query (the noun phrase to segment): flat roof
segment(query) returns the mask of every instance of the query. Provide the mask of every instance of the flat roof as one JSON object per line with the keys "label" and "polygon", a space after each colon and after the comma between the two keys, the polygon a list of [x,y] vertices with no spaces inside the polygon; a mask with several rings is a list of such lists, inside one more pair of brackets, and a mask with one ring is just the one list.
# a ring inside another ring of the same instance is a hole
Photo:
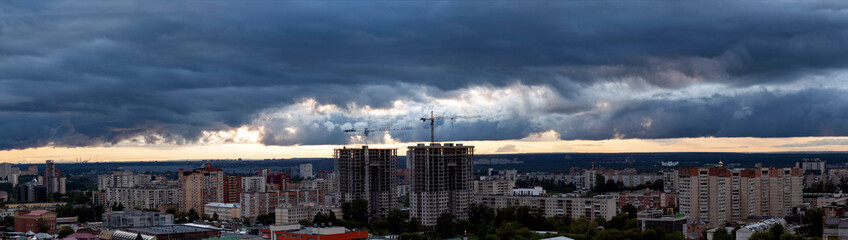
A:
{"label": "flat roof", "polygon": [[172,234],[189,233],[196,232],[200,232],[219,231],[212,229],[198,227],[194,227],[181,225],[170,225],[168,226],[147,227],[137,228],[127,228],[126,230],[140,233],[153,235]]}

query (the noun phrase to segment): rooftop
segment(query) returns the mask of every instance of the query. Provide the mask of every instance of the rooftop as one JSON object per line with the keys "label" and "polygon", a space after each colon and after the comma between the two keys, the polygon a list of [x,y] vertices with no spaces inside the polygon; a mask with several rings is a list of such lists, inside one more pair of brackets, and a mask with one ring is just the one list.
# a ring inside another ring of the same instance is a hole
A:
{"label": "rooftop", "polygon": [[239,204],[233,203],[224,203],[216,202],[212,202],[205,205],[206,206],[216,207],[235,208],[239,208]]}
{"label": "rooftop", "polygon": [[217,230],[205,228],[188,226],[180,225],[170,225],[168,226],[147,227],[139,228],[128,228],[125,230],[146,234],[153,235],[172,234],[189,233],[198,232],[217,231]]}
{"label": "rooftop", "polygon": [[42,210],[34,210],[24,215],[35,216],[36,216],[44,214],[49,212],[50,211]]}

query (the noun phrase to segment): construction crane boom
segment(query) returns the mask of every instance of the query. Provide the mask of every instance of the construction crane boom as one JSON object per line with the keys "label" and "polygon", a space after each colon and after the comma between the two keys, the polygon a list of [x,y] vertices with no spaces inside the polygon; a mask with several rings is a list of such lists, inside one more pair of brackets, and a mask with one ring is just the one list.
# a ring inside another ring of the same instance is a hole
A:
{"label": "construction crane boom", "polygon": [[430,116],[430,117],[419,118],[423,122],[430,121],[431,143],[434,143],[434,124],[436,120],[447,120],[464,119],[474,118],[478,118],[482,117],[478,115],[454,116],[434,116],[434,112],[432,110]]}
{"label": "construction crane boom", "polygon": [[[395,131],[409,130],[413,130],[413,128],[409,127],[398,128],[386,127],[375,128],[371,129],[366,127],[362,130],[361,131],[365,138],[365,142],[367,146],[367,144],[368,138],[370,134],[370,133],[374,132]],[[354,128],[350,128],[352,129],[347,129],[343,130],[343,132],[348,133],[353,132],[355,133],[360,131]]]}

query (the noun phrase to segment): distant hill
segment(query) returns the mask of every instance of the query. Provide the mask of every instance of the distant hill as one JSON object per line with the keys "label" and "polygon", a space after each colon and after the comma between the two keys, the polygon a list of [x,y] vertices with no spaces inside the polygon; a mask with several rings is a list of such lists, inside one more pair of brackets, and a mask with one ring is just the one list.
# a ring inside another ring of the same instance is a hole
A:
{"label": "distant hill", "polygon": [[[571,167],[588,168],[593,164],[597,167],[620,169],[625,168],[634,168],[640,171],[656,171],[663,168],[660,164],[661,161],[679,161],[679,167],[686,166],[701,166],[705,164],[722,162],[726,165],[731,165],[745,167],[752,167],[757,163],[761,163],[767,167],[791,167],[796,162],[806,158],[817,158],[827,161],[829,165],[848,163],[848,153],[840,152],[812,152],[808,153],[800,152],[790,153],[550,153],[477,155],[475,159],[514,159],[524,163],[516,164],[478,165],[474,167],[479,170],[490,168],[500,169],[513,168],[523,172],[530,171],[568,171]],[[333,169],[333,162],[331,158],[299,158],[297,159],[238,160],[185,160],[163,161],[120,162],[76,163],[57,163],[57,168],[68,174],[91,172],[104,172],[113,170],[122,169],[144,172],[175,172],[181,169],[192,169],[200,166],[206,161],[212,161],[213,166],[221,168],[230,173],[252,174],[263,168],[269,168],[278,171],[284,168],[296,167],[302,163],[312,163],[315,170],[326,170]],[[402,156],[398,158],[399,168],[405,168],[406,158]],[[19,164],[18,167],[26,167],[34,164]],[[43,171],[44,164],[35,164]]]}

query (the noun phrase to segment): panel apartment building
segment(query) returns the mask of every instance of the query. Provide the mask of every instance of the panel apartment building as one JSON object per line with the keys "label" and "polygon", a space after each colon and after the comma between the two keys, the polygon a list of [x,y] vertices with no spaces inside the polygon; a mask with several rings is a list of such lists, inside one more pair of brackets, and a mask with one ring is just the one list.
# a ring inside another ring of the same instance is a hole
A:
{"label": "panel apartment building", "polygon": [[602,217],[606,219],[610,219],[616,215],[617,208],[615,199],[609,196],[602,196],[591,198],[565,197],[545,196],[516,196],[494,195],[480,195],[475,197],[475,202],[495,209],[500,208],[524,206],[535,208],[542,209],[546,217],[565,217],[574,218],[585,217],[590,220]]}
{"label": "panel apartment building", "polygon": [[460,144],[444,143],[446,144],[431,143],[430,145],[420,144],[408,147],[407,157],[409,162],[408,168],[412,170],[412,177],[410,199],[410,215],[421,220],[423,225],[431,226],[435,225],[438,217],[445,212],[451,213],[458,220],[468,219],[467,209],[472,201],[473,187],[473,169],[474,147]]}
{"label": "panel apartment building", "polygon": [[680,167],[679,172],[678,187],[679,195],[680,211],[692,220],[700,220],[717,225],[745,220],[750,216],[768,216],[785,217],[797,205],[802,203],[802,179],[803,171],[799,168],[728,169],[724,167]]}
{"label": "panel apartment building", "polygon": [[194,209],[201,214],[205,214],[203,210],[205,205],[212,202],[224,202],[224,173],[222,169],[211,167],[211,164],[207,162],[203,167],[188,171],[180,170],[179,174],[180,194],[180,211],[188,212],[190,209]]}
{"label": "panel apartment building", "polygon": [[136,174],[131,171],[114,171],[108,174],[98,176],[98,188],[104,204],[109,205],[122,205],[128,209],[138,208],[145,209],[154,209],[162,205],[175,204],[179,203],[180,191],[179,186],[172,181],[151,181],[151,175],[147,174]]}
{"label": "panel apartment building", "polygon": [[396,207],[396,192],[397,185],[395,177],[395,170],[397,166],[397,149],[380,149],[363,146],[359,148],[347,148],[335,149],[334,153],[336,173],[338,177],[336,180],[341,201],[346,202],[361,199],[368,200],[369,210],[374,218],[384,218],[388,216],[388,212]]}

